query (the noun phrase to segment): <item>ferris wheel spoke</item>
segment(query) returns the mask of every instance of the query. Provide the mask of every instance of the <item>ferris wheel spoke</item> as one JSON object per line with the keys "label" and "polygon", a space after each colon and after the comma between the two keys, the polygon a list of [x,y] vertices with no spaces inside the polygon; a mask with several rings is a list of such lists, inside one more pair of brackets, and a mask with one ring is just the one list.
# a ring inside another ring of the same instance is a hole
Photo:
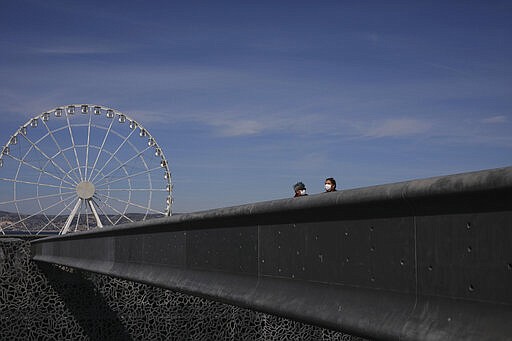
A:
{"label": "ferris wheel spoke", "polygon": [[54,161],[52,157],[49,156],[43,151],[30,139],[24,134],[20,134],[25,138],[25,140],[32,145],[32,147],[40,153],[60,171],[64,176],[67,176],[76,186],[77,182],[71,177],[70,177],[68,173],[60,166]]}
{"label": "ferris wheel spoke", "polygon": [[116,208],[111,205],[110,206],[107,202],[103,201],[98,197],[96,197],[103,205],[111,209],[121,216],[130,221],[130,222],[134,222],[133,220],[120,211],[116,209]]}
{"label": "ferris wheel spoke", "polygon": [[61,146],[58,142],[53,133],[50,129],[45,121],[46,120],[42,120],[43,124],[46,128],[49,134],[49,135],[57,147],[59,151],[60,152],[55,155],[62,154],[69,167],[70,170],[74,170],[73,174],[77,177],[74,179],[77,184],[80,180],[79,175],[77,174],[66,155],[63,150]]}
{"label": "ferris wheel spoke", "polygon": [[122,168],[128,164],[130,162],[139,157],[145,152],[149,149],[153,147],[149,146],[148,147],[139,152],[134,156],[120,165],[116,168],[107,174],[103,175],[101,178],[97,179],[97,182],[101,182],[101,181],[109,176],[118,170]]}
{"label": "ferris wheel spoke", "polygon": [[101,154],[103,151],[105,144],[106,141],[109,135],[114,122],[114,120],[112,119],[108,128],[106,132],[99,150],[98,151],[97,155],[90,174],[89,177],[88,181],[91,181],[91,177],[92,177],[96,168],[96,166]]}
{"label": "ferris wheel spoke", "polygon": [[28,184],[46,187],[56,188],[69,189],[73,190],[74,189],[76,188],[72,187],[62,186],[49,184],[34,182],[20,180],[8,178],[3,178],[3,176],[0,180],[16,183],[19,183]]}
{"label": "ferris wheel spoke", "polygon": [[96,186],[98,187],[108,185],[116,182],[131,178],[146,174],[156,170],[161,169],[161,167],[156,167],[151,169],[150,169],[137,173],[125,176],[125,177],[118,178],[114,180],[101,183]]}
{"label": "ferris wheel spoke", "polygon": [[165,213],[151,208],[150,207],[146,207],[132,202],[127,201],[117,198],[102,194],[96,193],[100,196],[123,203],[127,205],[133,206],[139,208],[156,213],[162,214]]}
{"label": "ferris wheel spoke", "polygon": [[86,209],[85,207],[86,222],[87,230],[91,229],[90,228],[89,223],[89,215],[88,211],[89,207],[88,202],[85,203]]}
{"label": "ferris wheel spoke", "polygon": [[68,217],[65,224],[62,229],[61,228],[60,234],[64,234],[68,233],[69,229],[74,218],[80,206],[82,199],[79,198],[74,207],[72,211]]}
{"label": "ferris wheel spoke", "polygon": [[95,189],[98,191],[122,191],[126,192],[131,191],[144,191],[142,192],[152,191],[167,192],[167,189],[152,189],[144,188],[146,189],[138,188],[122,188],[124,189],[116,188],[105,188],[101,189]]}
{"label": "ferris wheel spoke", "polygon": [[17,199],[9,201],[0,202],[0,206],[2,204],[7,204],[19,202],[35,200],[46,198],[56,197],[57,196],[61,196],[73,193],[75,192],[62,192],[64,193],[59,193],[48,195],[32,197],[29,198]]}
{"label": "ferris wheel spoke", "polygon": [[87,202],[90,207],[91,211],[92,212],[94,217],[96,221],[97,227],[102,228],[103,226],[103,225],[96,210],[95,205],[96,205],[92,199],[92,198],[87,201]]}
{"label": "ferris wheel spoke", "polygon": [[72,178],[69,175],[66,171],[62,169],[62,167],[55,162],[52,157],[48,156],[45,152],[30,139],[24,134],[21,134],[32,146],[35,149],[42,155],[46,158],[47,158],[49,162],[53,164],[61,173],[67,177],[73,182],[76,184],[78,183]]}
{"label": "ferris wheel spoke", "polygon": [[58,228],[58,226],[57,225],[53,223],[59,216],[73,204],[73,201],[71,201],[56,215],[44,226],[35,234],[39,234],[44,230],[50,225],[53,224],[53,226]]}
{"label": "ferris wheel spoke", "polygon": [[77,212],[77,217],[76,224],[74,230],[74,232],[76,232],[78,228],[80,220],[81,214],[80,215],[84,202],[84,200],[80,200],[80,206]]}
{"label": "ferris wheel spoke", "polygon": [[77,153],[76,146],[75,142],[74,137],[69,119],[69,115],[66,115],[66,118],[68,126],[69,133],[72,144],[72,148],[75,156],[78,169],[80,177],[80,179],[82,182],[84,178],[83,177],[81,170],[80,162]]}
{"label": "ferris wheel spoke", "polygon": [[102,167],[92,179],[91,182],[95,180],[98,175],[102,173],[102,172],[105,168],[112,160],[114,157],[125,144],[131,136],[135,131],[135,129],[133,129],[117,148],[111,155],[109,158]]}
{"label": "ferris wheel spoke", "polygon": [[41,173],[43,173],[51,177],[57,179],[55,180],[61,181],[68,184],[72,186],[74,186],[77,184],[70,183],[70,182],[58,177],[53,174],[52,174],[41,168],[39,168],[32,164],[26,161],[15,157],[10,154],[7,154],[7,156],[14,160],[31,168]]}
{"label": "ferris wheel spoke", "polygon": [[23,222],[31,218],[41,214],[52,208],[69,200],[74,196],[70,196],[65,199],[51,205],[35,213],[25,217],[19,220],[14,223],[12,223],[8,226],[6,227],[11,227],[15,225]]}
{"label": "ferris wheel spoke", "polygon": [[[105,218],[109,221],[112,226],[114,226],[115,225],[113,221],[110,219],[109,215],[105,213],[105,212],[101,207],[100,205],[96,204],[96,203],[92,198],[91,200],[98,208],[102,213]],[[96,196],[94,198],[99,201],[104,205],[106,206],[101,200],[101,199]]]}
{"label": "ferris wheel spoke", "polygon": [[[87,180],[88,178],[87,173],[88,175],[88,168],[89,150],[90,141],[91,129],[92,115],[89,115],[89,120],[87,136],[87,145],[86,149],[85,166],[85,175],[84,179]],[[87,222],[88,224],[88,221]]]}

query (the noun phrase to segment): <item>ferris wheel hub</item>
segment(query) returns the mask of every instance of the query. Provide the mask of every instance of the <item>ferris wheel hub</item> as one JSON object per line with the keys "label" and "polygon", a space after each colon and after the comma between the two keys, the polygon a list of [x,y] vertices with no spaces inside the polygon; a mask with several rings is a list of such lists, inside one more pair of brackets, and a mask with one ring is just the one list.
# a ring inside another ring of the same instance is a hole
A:
{"label": "ferris wheel hub", "polygon": [[94,196],[95,192],[95,188],[94,184],[88,181],[82,181],[77,185],[76,190],[77,194],[80,199],[90,199]]}

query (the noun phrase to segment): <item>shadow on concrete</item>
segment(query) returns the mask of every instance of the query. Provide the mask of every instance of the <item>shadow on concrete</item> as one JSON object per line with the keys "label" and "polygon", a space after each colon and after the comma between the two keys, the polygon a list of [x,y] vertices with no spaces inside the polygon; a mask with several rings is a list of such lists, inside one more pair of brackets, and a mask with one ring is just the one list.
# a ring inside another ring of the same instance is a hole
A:
{"label": "shadow on concrete", "polygon": [[82,272],[78,271],[68,271],[53,265],[45,263],[37,263],[37,266],[46,277],[50,285],[60,297],[71,314],[83,330],[90,340],[132,340],[129,334],[116,313],[110,307],[102,295],[97,291],[92,282],[85,278]]}

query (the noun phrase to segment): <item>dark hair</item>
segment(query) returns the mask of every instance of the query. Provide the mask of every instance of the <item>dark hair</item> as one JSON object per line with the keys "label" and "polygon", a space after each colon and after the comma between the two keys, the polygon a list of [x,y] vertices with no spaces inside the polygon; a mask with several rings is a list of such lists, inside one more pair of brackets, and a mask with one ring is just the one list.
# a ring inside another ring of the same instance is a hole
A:
{"label": "dark hair", "polygon": [[296,191],[306,189],[305,185],[301,182],[297,182],[293,187],[294,191]]}
{"label": "dark hair", "polygon": [[331,181],[335,188],[336,186],[336,182],[334,178],[330,177],[325,180],[326,181]]}

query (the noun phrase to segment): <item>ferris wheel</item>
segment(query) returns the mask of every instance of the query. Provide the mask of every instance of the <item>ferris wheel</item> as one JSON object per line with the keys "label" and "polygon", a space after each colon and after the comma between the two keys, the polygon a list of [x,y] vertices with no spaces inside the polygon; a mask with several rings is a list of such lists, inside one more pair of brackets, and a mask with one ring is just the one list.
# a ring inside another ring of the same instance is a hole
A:
{"label": "ferris wheel", "polygon": [[0,152],[0,233],[5,234],[15,233],[32,234],[55,233],[63,234],[171,215],[172,193],[171,174],[163,150],[154,137],[140,123],[120,112],[100,105],[74,104],[55,108],[35,116],[22,125],[9,139]]}

